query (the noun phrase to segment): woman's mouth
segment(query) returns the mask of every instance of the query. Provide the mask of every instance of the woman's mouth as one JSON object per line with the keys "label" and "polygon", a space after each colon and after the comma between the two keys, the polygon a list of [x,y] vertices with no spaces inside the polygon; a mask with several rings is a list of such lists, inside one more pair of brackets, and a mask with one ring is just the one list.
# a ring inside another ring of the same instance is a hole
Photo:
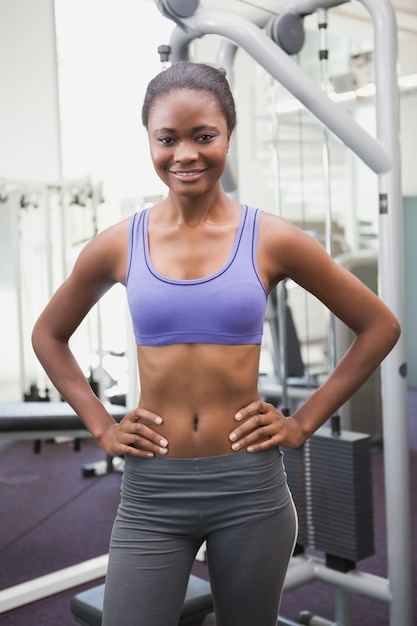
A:
{"label": "woman's mouth", "polygon": [[194,180],[200,176],[203,172],[205,170],[188,170],[176,171],[170,170],[170,174],[183,181],[190,181]]}

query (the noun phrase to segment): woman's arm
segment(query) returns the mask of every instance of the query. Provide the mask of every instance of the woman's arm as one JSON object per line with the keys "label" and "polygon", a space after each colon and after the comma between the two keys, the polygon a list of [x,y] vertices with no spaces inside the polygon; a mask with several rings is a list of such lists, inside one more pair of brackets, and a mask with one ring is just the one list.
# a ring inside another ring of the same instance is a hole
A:
{"label": "woman's arm", "polygon": [[[285,418],[270,404],[260,401],[243,408],[235,418],[242,424],[229,435],[236,449],[249,446],[254,452],[277,444],[291,448],[300,446],[361,387],[395,345],[400,335],[400,329],[397,319],[382,301],[355,276],[332,260],[319,243],[310,236],[289,223],[274,216],[264,215],[260,238],[260,243],[263,247],[260,257],[260,264],[263,268],[270,288],[285,277],[292,279],[319,299],[326,307],[355,333],[355,339],[347,352],[339,362],[325,383],[289,418]],[[259,444],[255,442],[269,435],[269,440]]]}
{"label": "woman's arm", "polygon": [[80,254],[69,277],[55,293],[35,324],[32,335],[32,342],[35,353],[53,384],[80,417],[102,448],[110,455],[135,454],[139,456],[152,456],[165,453],[166,442],[143,422],[158,424],[162,422],[160,417],[148,411],[133,411],[127,414],[119,425],[108,412],[92,390],[69,347],[69,339],[90,310],[111,286],[118,282],[124,282],[126,269],[127,227],[126,222],[122,223],[105,231],[89,243]]}

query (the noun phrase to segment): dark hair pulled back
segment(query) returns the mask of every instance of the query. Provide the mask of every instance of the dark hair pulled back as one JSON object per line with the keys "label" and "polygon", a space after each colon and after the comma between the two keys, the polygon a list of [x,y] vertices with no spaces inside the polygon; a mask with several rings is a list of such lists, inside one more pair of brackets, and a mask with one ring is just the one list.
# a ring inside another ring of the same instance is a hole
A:
{"label": "dark hair pulled back", "polygon": [[142,109],[142,123],[147,128],[152,107],[158,98],[178,90],[186,89],[210,93],[216,100],[226,120],[229,133],[232,133],[236,125],[236,113],[234,100],[226,77],[217,69],[207,64],[187,62],[179,62],[172,65],[158,74],[149,83],[146,92]]}

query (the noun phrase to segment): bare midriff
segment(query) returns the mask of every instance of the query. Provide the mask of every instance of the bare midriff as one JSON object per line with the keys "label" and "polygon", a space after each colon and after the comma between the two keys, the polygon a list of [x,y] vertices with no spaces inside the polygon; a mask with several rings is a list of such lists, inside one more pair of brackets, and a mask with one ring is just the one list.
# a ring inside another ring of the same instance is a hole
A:
{"label": "bare midriff", "polygon": [[202,457],[220,455],[232,453],[229,435],[238,425],[234,417],[240,409],[259,398],[257,387],[260,349],[259,345],[178,344],[158,347],[144,346],[138,347],[138,357],[140,381],[140,406],[156,413],[163,418],[163,423],[160,427],[151,426],[169,441],[167,456],[182,458]]}

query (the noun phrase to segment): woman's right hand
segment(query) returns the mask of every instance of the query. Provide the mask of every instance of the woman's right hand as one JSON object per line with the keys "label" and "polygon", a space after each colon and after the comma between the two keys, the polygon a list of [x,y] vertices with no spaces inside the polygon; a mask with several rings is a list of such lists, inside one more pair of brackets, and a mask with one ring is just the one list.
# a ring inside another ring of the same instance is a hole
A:
{"label": "woman's right hand", "polygon": [[168,441],[159,433],[151,428],[152,424],[159,425],[163,423],[162,417],[146,409],[139,407],[125,415],[119,423],[112,424],[97,440],[100,447],[111,457],[127,455],[149,458],[156,456],[166,455],[168,451]]}

